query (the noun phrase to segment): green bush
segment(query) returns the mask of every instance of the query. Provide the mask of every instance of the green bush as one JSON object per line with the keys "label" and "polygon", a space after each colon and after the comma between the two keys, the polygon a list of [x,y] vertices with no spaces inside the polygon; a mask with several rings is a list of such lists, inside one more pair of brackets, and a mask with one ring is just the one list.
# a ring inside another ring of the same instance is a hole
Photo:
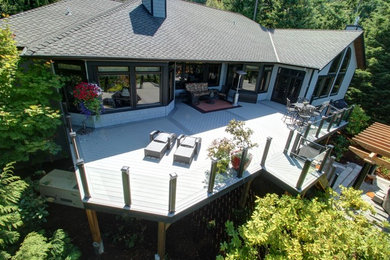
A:
{"label": "green bush", "polygon": [[355,259],[387,259],[390,254],[390,234],[383,232],[371,223],[363,214],[371,208],[361,199],[361,191],[343,188],[340,196],[330,191],[320,197],[311,200],[285,195],[281,196],[270,194],[256,200],[256,206],[250,220],[236,229],[231,221],[226,223],[227,232],[230,237],[229,241],[221,243],[221,249],[223,256],[219,255],[216,259]]}
{"label": "green bush", "polygon": [[337,162],[338,161],[342,158],[346,151],[348,151],[348,147],[351,143],[350,142],[344,135],[338,134],[332,137],[332,143],[334,146],[333,153],[336,158]]}
{"label": "green bush", "polygon": [[346,130],[347,134],[351,135],[351,136],[359,134],[363,130],[368,127],[370,118],[361,107],[362,106],[356,105],[352,111],[350,116],[348,126],[347,124]]}
{"label": "green bush", "polygon": [[63,230],[59,229],[54,232],[52,237],[48,239],[43,235],[36,232],[32,232],[27,235],[24,240],[16,254],[12,258],[13,260],[36,259],[65,259],[69,260],[74,259],[79,259],[81,255],[77,248],[72,245],[70,239]]}

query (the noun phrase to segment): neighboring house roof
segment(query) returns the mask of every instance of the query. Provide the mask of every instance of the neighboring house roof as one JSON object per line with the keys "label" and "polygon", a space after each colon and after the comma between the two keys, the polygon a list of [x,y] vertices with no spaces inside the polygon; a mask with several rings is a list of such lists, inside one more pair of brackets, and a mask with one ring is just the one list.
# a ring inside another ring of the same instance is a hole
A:
{"label": "neighboring house roof", "polygon": [[[142,5],[140,0],[135,0],[122,4],[107,0],[65,0],[60,2],[10,17],[8,22],[16,35],[16,40],[20,46],[27,47],[23,55],[36,56],[58,57],[141,59],[152,60],[254,62],[282,63],[311,68],[321,69],[363,32],[354,31],[280,30],[269,30],[240,14],[218,10],[200,5],[179,0],[167,0],[167,19],[152,17]],[[72,12],[71,16],[65,16],[68,6]]]}

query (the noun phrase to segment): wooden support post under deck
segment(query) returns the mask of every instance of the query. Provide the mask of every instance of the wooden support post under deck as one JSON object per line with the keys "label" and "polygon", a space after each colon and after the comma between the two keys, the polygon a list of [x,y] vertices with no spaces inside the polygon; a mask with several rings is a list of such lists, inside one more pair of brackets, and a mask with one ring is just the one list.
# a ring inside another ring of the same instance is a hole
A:
{"label": "wooden support post under deck", "polygon": [[103,242],[101,236],[100,230],[96,213],[96,211],[92,210],[86,209],[86,213],[92,237],[94,247],[95,245],[99,245],[97,246],[96,246],[98,250],[97,251],[98,254],[102,254],[104,251],[104,247]]}
{"label": "wooden support post under deck", "polygon": [[245,184],[244,188],[243,189],[239,203],[239,206],[240,208],[244,208],[245,205],[248,197],[250,187],[253,181],[253,179],[251,180]]}
{"label": "wooden support post under deck", "polygon": [[166,231],[170,225],[169,223],[162,222],[158,222],[158,244],[157,246],[158,254],[160,258],[160,260],[163,260],[165,256],[166,238]]}

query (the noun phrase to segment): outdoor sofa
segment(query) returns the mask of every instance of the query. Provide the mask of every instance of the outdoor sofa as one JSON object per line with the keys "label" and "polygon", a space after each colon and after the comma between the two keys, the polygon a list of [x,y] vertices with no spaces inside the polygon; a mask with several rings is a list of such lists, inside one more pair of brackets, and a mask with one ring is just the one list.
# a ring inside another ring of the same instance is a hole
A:
{"label": "outdoor sofa", "polygon": [[199,137],[193,137],[184,135],[180,135],[178,138],[177,144],[177,148],[174,154],[174,158],[173,161],[190,165],[195,155],[199,154],[199,152],[201,144],[201,138]]}
{"label": "outdoor sofa", "polygon": [[204,96],[210,97],[209,96],[211,92],[208,88],[208,83],[187,83],[185,86],[188,94],[190,98],[191,104],[199,104],[199,99]]}
{"label": "outdoor sofa", "polygon": [[151,132],[149,136],[150,138],[150,142],[146,148],[144,149],[144,153],[145,157],[152,157],[160,159],[164,156],[166,151],[171,149],[173,146],[176,140],[176,134],[172,133],[161,132],[158,130],[156,130]]}

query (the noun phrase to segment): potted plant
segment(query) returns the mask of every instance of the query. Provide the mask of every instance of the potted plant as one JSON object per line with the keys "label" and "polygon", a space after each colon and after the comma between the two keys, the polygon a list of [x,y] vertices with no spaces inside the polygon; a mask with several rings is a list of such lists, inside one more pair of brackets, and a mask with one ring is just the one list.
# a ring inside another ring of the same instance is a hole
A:
{"label": "potted plant", "polygon": [[222,173],[227,172],[227,171],[229,164],[230,158],[230,154],[234,147],[233,143],[227,138],[221,138],[219,139],[215,139],[207,149],[208,153],[208,157],[214,159],[218,160],[217,167],[217,173]]}
{"label": "potted plant", "polygon": [[[229,123],[224,131],[232,135],[232,139],[231,140],[234,146],[233,152],[232,150],[231,155],[231,161],[233,169],[238,170],[241,163],[241,159],[244,148],[248,148],[249,149],[257,146],[257,143],[252,142],[251,137],[253,133],[253,130],[245,126],[245,121],[240,121],[233,119]],[[252,154],[248,153],[245,159],[244,170],[248,167],[252,159]]]}
{"label": "potted plant", "polygon": [[82,82],[75,86],[73,91],[73,95],[75,99],[74,103],[78,106],[81,112],[86,115],[86,119],[92,115],[96,115],[96,119],[99,119],[100,115],[103,111],[103,106],[101,101],[102,91],[100,87],[97,84]]}

